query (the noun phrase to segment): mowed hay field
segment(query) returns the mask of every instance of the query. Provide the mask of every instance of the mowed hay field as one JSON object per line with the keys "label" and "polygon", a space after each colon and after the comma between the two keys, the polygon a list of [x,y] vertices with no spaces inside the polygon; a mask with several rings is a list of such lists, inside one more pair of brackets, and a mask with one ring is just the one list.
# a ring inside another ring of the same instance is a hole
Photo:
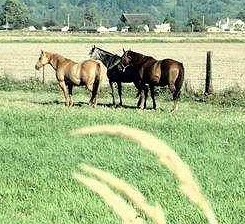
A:
{"label": "mowed hay field", "polygon": [[[184,63],[186,73],[185,78],[188,83],[195,89],[204,89],[206,64],[206,52],[210,50],[213,51],[214,56],[213,71],[213,80],[214,90],[218,91],[238,86],[243,89],[245,88],[245,65],[244,63],[245,57],[244,53],[245,49],[245,44],[241,43],[125,43],[121,42],[119,43],[112,43],[96,44],[100,47],[114,53],[122,55],[122,46],[126,49],[130,48],[135,51],[148,55],[150,55],[158,59],[171,58],[178,60]],[[5,53],[0,54],[0,75],[20,79],[34,77],[42,77],[42,71],[39,72],[35,71],[34,66],[39,56],[40,49],[58,53],[66,57],[76,61],[82,61],[88,58],[88,54],[93,44],[89,43],[4,43],[0,45],[0,51]],[[54,72],[48,65],[45,69],[45,76],[46,80],[55,80]]]}
{"label": "mowed hay field", "polygon": [[[30,84],[29,88],[18,89],[14,84],[8,89],[7,84],[1,83],[0,98],[0,207],[0,217],[1,223],[80,223],[107,224],[122,223],[120,218],[116,214],[98,195],[93,193],[89,188],[79,184],[72,176],[74,171],[84,174],[77,166],[83,163],[108,172],[123,180],[140,191],[151,205],[160,204],[166,217],[167,223],[180,224],[207,223],[201,211],[186,198],[177,188],[179,184],[167,168],[160,164],[155,155],[145,151],[142,147],[130,141],[104,135],[90,136],[74,138],[69,135],[71,130],[81,127],[102,124],[125,125],[147,131],[171,146],[190,167],[211,204],[220,224],[240,224],[245,222],[245,163],[244,148],[245,122],[244,107],[236,106],[229,106],[193,101],[187,97],[180,102],[179,111],[174,114],[168,113],[172,103],[161,94],[158,98],[158,105],[160,109],[140,111],[135,108],[136,102],[135,96],[136,92],[129,87],[124,90],[124,103],[126,107],[116,108],[110,107],[111,99],[108,89],[100,94],[99,105],[95,109],[87,105],[89,97],[86,90],[77,87],[74,94],[75,106],[69,109],[64,106],[64,100],[58,90],[51,91],[47,89],[42,91],[37,90]],[[111,189],[118,195],[122,197],[130,207],[134,207],[139,217],[146,223],[154,222],[130,200],[115,189]]]}

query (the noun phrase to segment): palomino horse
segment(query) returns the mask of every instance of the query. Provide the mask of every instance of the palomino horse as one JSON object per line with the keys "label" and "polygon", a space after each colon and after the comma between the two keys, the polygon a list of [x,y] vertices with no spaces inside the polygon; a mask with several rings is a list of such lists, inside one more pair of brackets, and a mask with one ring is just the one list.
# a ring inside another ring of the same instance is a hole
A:
{"label": "palomino horse", "polygon": [[104,80],[105,82],[107,70],[103,63],[98,60],[89,59],[81,63],[77,63],[58,54],[41,51],[39,59],[35,67],[38,70],[47,64],[50,64],[56,72],[56,76],[58,83],[64,94],[65,99],[66,103],[65,104],[70,107],[74,105],[72,98],[72,92],[73,86],[80,86],[85,85],[92,93],[90,101],[89,100],[90,105],[96,106],[97,102],[97,97],[100,86]]}
{"label": "palomino horse", "polygon": [[[177,100],[180,97],[181,89],[184,79],[184,69],[183,64],[177,61],[170,59],[157,60],[150,56],[146,56],[136,52],[130,50],[124,51],[124,55],[122,57],[122,62],[124,66],[132,65],[136,69],[140,76],[143,84],[149,84],[151,95],[153,102],[153,109],[156,109],[155,95],[154,86],[164,86],[168,85],[169,88],[173,96],[174,103],[173,112],[177,107]],[[141,97],[142,99],[140,103],[140,109],[146,109],[146,103],[148,92],[146,88],[145,90],[141,92]],[[143,90],[143,87],[141,89]]]}
{"label": "palomino horse", "polygon": [[112,92],[113,104],[114,105],[116,104],[114,94],[113,83],[117,83],[118,89],[118,93],[120,101],[119,105],[122,106],[122,82],[125,83],[129,83],[133,82],[136,87],[139,91],[140,87],[140,84],[139,86],[140,77],[136,75],[138,74],[136,70],[135,70],[133,66],[128,66],[124,69],[121,63],[121,57],[115,54],[113,54],[97,47],[93,46],[93,47],[89,53],[92,58],[99,60],[101,60],[103,63],[107,68],[107,74]]}

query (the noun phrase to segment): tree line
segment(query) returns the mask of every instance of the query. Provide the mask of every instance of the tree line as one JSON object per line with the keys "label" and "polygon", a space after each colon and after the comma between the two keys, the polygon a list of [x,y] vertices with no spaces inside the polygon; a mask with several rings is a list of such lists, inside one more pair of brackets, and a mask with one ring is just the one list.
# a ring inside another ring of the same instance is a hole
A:
{"label": "tree line", "polygon": [[166,22],[170,22],[174,31],[190,31],[191,28],[194,31],[201,31],[205,26],[214,25],[218,19],[229,17],[232,18],[239,18],[245,21],[245,0],[218,0],[214,1],[210,0],[174,0],[172,1],[166,0],[84,0],[0,0],[0,25],[9,24],[14,28],[22,28],[31,25],[38,27],[47,26],[62,26],[67,25],[67,20],[68,14],[70,19],[70,27],[79,28],[85,26],[97,26],[101,25],[108,26],[114,26],[120,24],[120,17],[123,12],[130,13],[148,13],[153,16],[159,23]]}

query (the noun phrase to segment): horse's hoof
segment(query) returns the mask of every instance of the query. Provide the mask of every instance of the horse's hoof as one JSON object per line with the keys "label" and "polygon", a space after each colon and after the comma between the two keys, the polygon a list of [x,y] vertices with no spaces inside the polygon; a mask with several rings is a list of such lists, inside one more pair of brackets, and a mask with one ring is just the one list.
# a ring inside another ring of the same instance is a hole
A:
{"label": "horse's hoof", "polygon": [[177,110],[175,109],[171,109],[170,113],[173,114],[175,114]]}
{"label": "horse's hoof", "polygon": [[70,102],[69,104],[69,108],[74,106],[74,102]]}

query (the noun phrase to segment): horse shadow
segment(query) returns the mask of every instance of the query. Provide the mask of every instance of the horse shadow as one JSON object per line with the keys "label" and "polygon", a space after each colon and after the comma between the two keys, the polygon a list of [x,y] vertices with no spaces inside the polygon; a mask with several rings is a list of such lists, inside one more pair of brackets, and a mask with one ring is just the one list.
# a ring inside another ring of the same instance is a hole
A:
{"label": "horse shadow", "polygon": [[43,102],[33,101],[31,103],[37,104],[45,106],[46,104],[46,106],[51,105],[61,105],[65,103],[57,100],[53,100],[51,101],[47,101]]}
{"label": "horse shadow", "polygon": [[[137,106],[127,105],[121,105],[123,106],[118,105],[114,105],[111,103],[97,103],[97,106],[111,108],[116,108],[133,109],[137,109]],[[32,101],[32,103],[41,105],[45,106],[46,104],[46,106],[55,105],[64,105],[66,104],[62,101],[54,100],[50,101],[48,101],[42,102]],[[79,102],[75,102],[73,107],[76,107],[89,106],[89,103],[88,102],[80,101]]]}
{"label": "horse shadow", "polygon": [[[97,103],[97,106],[111,108],[117,108],[132,109],[137,109],[137,107],[136,106],[126,105],[120,105],[122,106],[118,105],[114,105],[111,103]],[[74,103],[74,106],[80,107],[84,105],[89,105],[89,103],[80,101],[81,102]]]}

